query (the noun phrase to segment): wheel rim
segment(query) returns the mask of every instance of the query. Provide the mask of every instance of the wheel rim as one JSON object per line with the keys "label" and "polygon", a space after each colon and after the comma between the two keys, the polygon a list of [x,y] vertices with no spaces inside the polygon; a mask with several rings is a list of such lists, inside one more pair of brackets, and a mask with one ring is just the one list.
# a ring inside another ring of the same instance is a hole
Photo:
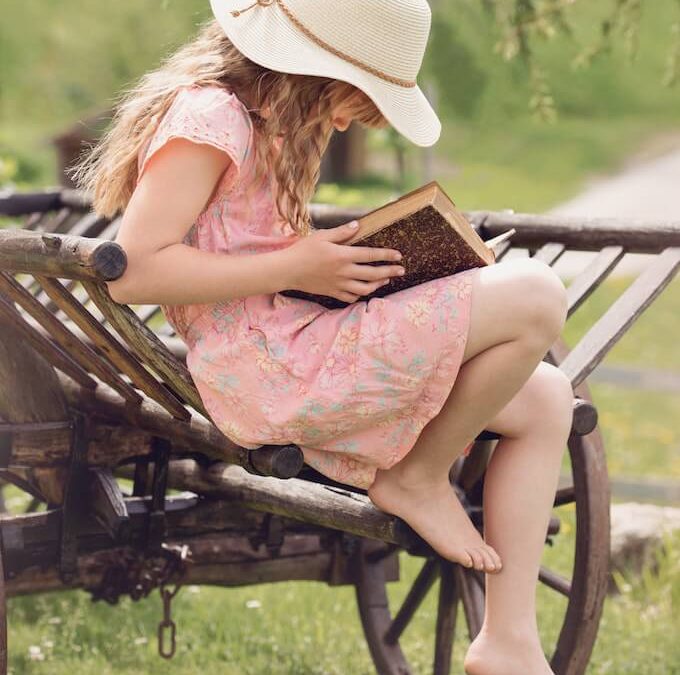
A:
{"label": "wheel rim", "polygon": [[[570,436],[568,445],[573,484],[557,491],[553,513],[574,503],[576,529],[571,580],[542,565],[539,575],[539,583],[558,595],[567,597],[567,607],[549,659],[553,670],[559,675],[575,675],[585,672],[595,641],[606,593],[609,562],[609,488],[602,435],[597,427],[585,436]],[[474,639],[482,625],[484,614],[484,575],[436,556],[426,557],[404,599],[398,608],[391,609],[384,570],[388,558],[378,558],[375,553],[386,548],[381,542],[361,539],[353,558],[357,604],[371,655],[379,675],[404,675],[414,672],[399,642],[428,594],[437,591],[437,611],[431,664],[434,675],[446,675],[451,672],[451,656],[457,629],[462,630],[456,624],[458,608],[461,604],[469,640]],[[550,362],[559,363],[567,353],[565,345],[559,342],[549,355]],[[587,385],[583,383],[574,391],[577,396],[592,400]],[[472,501],[472,507],[481,505],[481,492]],[[560,521],[553,518],[550,523],[556,527]]]}

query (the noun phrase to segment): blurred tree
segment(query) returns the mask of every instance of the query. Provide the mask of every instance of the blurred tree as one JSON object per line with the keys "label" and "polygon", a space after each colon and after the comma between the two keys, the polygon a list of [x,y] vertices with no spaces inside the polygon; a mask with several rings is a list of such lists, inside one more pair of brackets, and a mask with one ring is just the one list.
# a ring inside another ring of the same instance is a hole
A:
{"label": "blurred tree", "polygon": [[[540,120],[550,121],[556,119],[560,91],[563,105],[578,114],[589,114],[595,109],[605,114],[620,110],[622,102],[642,111],[648,87],[638,86],[631,78],[622,85],[618,100],[610,89],[623,79],[618,62],[606,68],[606,56],[622,45],[633,62],[638,54],[640,23],[649,12],[664,16],[654,22],[654,39],[664,45],[670,40],[662,83],[670,88],[680,80],[680,0],[430,0],[433,11],[431,42],[423,66],[424,89],[444,118],[474,119],[485,104],[503,118],[530,113]],[[16,153],[35,150],[26,146],[39,128],[43,139],[70,125],[75,118],[86,117],[114,103],[114,96],[194,33],[198,25],[211,17],[208,0],[119,0],[115,3],[92,3],[87,0],[24,0],[4,4],[0,32],[0,149]],[[594,63],[600,66],[596,76],[566,85],[562,76],[568,67],[595,70]],[[576,38],[573,23],[582,23],[594,17],[595,38],[582,45]],[[576,54],[571,58],[560,43],[558,56],[543,47],[560,34],[576,46]],[[395,157],[404,167],[403,149],[394,145]],[[606,82],[608,90],[604,95],[598,82]],[[498,57],[510,67],[499,68]]]}
{"label": "blurred tree", "polygon": [[[533,42],[538,39],[550,40],[559,33],[573,39],[573,28],[566,15],[566,9],[577,4],[577,0],[480,0],[488,15],[494,18],[501,35],[494,47],[494,52],[500,54],[505,61],[519,57],[527,69],[531,88],[529,108],[533,114],[544,120],[554,120],[556,112],[546,73],[535,57]],[[637,59],[643,4],[651,11],[658,11],[658,0],[611,0],[609,10],[598,26],[599,35],[594,43],[586,46],[572,59],[571,67],[580,68],[590,66],[596,58],[611,53],[615,40],[620,39],[631,63]],[[675,19],[670,21],[671,44],[669,49],[666,68],[662,81],[664,87],[677,84],[680,73],[680,0],[675,0],[677,12]]]}

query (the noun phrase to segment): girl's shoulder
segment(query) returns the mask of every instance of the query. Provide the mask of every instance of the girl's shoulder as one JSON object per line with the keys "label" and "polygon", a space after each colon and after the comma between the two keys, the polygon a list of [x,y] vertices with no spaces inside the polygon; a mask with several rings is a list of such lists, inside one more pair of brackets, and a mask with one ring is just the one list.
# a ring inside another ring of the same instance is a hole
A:
{"label": "girl's shoulder", "polygon": [[154,120],[155,129],[139,156],[138,181],[151,159],[166,143],[175,138],[182,138],[201,144],[208,144],[227,153],[232,160],[233,166],[229,174],[230,178],[229,185],[233,185],[250,153],[254,130],[248,109],[235,93],[220,85],[187,85],[177,89],[174,98],[164,114]]}
{"label": "girl's shoulder", "polygon": [[194,84],[178,87],[171,108],[186,109],[201,114],[219,113],[231,109],[239,113],[244,120],[250,121],[250,116],[248,110],[243,101],[231,90],[223,86],[215,84]]}
{"label": "girl's shoulder", "polygon": [[227,136],[243,140],[250,140],[254,132],[252,121],[247,108],[235,93],[224,87],[217,85],[190,85],[179,88],[171,105],[165,116],[166,123],[200,134],[212,131],[222,137]]}

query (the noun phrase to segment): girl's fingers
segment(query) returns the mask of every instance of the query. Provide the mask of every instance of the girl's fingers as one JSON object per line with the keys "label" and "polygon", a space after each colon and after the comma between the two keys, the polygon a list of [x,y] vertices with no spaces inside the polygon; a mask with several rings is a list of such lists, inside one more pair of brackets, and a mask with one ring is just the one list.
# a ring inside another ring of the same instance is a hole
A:
{"label": "girl's fingers", "polygon": [[394,249],[353,245],[348,247],[350,250],[348,254],[351,260],[356,263],[374,262],[381,261],[397,261],[401,259],[401,254],[398,250]]}
{"label": "girl's fingers", "polygon": [[394,276],[401,276],[405,271],[403,267],[399,265],[384,265],[376,266],[357,264],[353,264],[343,270],[343,273],[349,278],[364,281],[376,281],[384,279],[388,279]]}
{"label": "girl's fingers", "polygon": [[366,282],[354,280],[350,280],[343,285],[343,289],[344,291],[358,295],[366,295],[372,292],[378,288],[389,282],[385,280],[381,280],[372,282]]}

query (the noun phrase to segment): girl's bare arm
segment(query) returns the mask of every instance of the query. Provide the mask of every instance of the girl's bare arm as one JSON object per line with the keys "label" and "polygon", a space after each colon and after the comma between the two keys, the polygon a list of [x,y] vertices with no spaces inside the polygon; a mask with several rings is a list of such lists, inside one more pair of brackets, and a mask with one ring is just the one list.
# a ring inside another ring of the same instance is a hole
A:
{"label": "girl's bare arm", "polygon": [[112,298],[118,302],[136,304],[185,304],[217,302],[246,296],[279,291],[289,287],[288,273],[290,265],[284,250],[250,255],[238,255],[201,250],[181,243],[183,238],[210,198],[219,179],[229,167],[231,161],[227,154],[209,145],[201,145],[182,139],[173,139],[160,149],[149,163],[124,213],[116,241],[127,253],[128,263],[126,271],[119,279],[106,283]]}

